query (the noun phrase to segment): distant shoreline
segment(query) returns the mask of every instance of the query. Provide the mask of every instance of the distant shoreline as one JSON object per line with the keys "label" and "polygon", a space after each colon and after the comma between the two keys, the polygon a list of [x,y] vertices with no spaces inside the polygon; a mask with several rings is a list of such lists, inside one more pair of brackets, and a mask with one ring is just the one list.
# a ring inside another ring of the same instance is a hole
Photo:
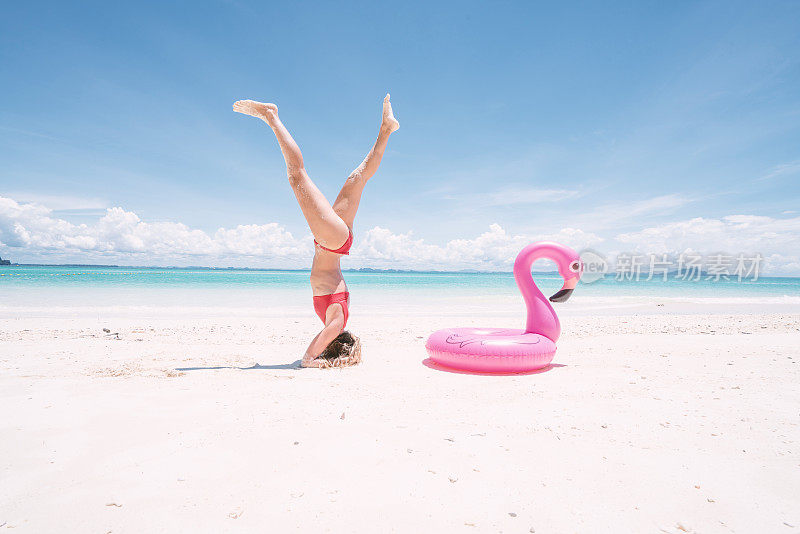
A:
{"label": "distant shoreline", "polygon": [[[12,263],[9,267],[55,267],[78,268],[99,268],[132,269],[193,270],[223,271],[227,270],[248,271],[306,272],[310,272],[310,268],[291,269],[283,268],[222,267],[192,266],[138,266],[91,264],[26,264]],[[406,273],[429,274],[509,274],[513,271],[494,271],[472,270],[467,269],[454,271],[440,270],[414,270],[361,268],[362,269],[343,269],[342,272],[366,273]],[[557,274],[557,271],[538,271],[536,272]]]}
{"label": "distant shoreline", "polygon": [[[13,263],[9,265],[0,265],[0,267],[53,267],[76,268],[111,269],[141,269],[176,270],[228,271],[310,273],[310,269],[306,268],[297,269],[277,268],[226,267],[188,266],[140,266],[118,265],[88,264],[25,264]],[[343,269],[342,273],[379,274],[427,274],[431,275],[474,274],[497,275],[512,275],[512,271],[491,271],[464,269],[451,271],[445,270],[382,269],[365,268],[358,269]],[[800,276],[780,275],[759,275],[757,279],[800,279]],[[558,271],[553,270],[549,271],[533,271],[541,275],[558,275]],[[699,274],[702,277],[713,275],[702,270]],[[608,272],[605,277],[614,276],[615,272]],[[668,277],[673,278],[676,272],[670,272]]]}

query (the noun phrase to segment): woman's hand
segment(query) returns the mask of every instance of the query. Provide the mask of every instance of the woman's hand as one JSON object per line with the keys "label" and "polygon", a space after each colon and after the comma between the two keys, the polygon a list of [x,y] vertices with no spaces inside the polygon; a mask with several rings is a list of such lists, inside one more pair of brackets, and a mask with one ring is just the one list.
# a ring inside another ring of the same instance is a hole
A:
{"label": "woman's hand", "polygon": [[306,368],[320,368],[326,366],[325,362],[323,362],[321,358],[312,358],[304,356],[301,362],[301,367]]}

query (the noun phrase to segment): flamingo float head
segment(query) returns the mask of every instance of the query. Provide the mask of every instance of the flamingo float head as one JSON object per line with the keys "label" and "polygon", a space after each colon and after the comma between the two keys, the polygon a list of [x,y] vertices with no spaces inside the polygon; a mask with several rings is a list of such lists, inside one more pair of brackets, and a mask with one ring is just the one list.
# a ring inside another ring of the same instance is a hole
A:
{"label": "flamingo float head", "polygon": [[559,273],[564,280],[563,287],[548,299],[552,302],[566,302],[571,295],[579,280],[583,270],[583,264],[578,254],[573,250],[566,247],[560,247],[567,250],[561,251],[565,257],[560,260],[556,259]]}

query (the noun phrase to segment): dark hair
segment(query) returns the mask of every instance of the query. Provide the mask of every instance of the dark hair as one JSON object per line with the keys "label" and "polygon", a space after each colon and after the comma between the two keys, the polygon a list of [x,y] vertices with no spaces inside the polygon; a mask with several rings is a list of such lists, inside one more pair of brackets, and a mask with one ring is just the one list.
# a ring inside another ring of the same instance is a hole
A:
{"label": "dark hair", "polygon": [[348,331],[343,331],[330,343],[320,355],[320,357],[329,360],[333,360],[340,357],[345,357],[349,355],[356,342],[356,338]]}

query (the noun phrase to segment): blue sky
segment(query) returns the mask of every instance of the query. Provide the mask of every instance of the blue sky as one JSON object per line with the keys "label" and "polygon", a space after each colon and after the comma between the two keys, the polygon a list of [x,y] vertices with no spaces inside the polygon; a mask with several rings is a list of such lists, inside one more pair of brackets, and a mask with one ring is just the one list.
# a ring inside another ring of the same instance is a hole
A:
{"label": "blue sky", "polygon": [[[0,25],[0,198],[0,254],[27,261],[124,260],[130,264],[198,262],[244,265],[300,265],[310,236],[285,178],[281,154],[267,125],[231,112],[231,102],[243,98],[274,102],[302,149],[310,175],[330,198],[372,145],[377,132],[381,98],[389,90],[401,126],[363,200],[355,228],[363,265],[404,264],[448,254],[453,267],[503,264],[515,243],[544,236],[608,252],[627,250],[702,251],[765,252],[780,272],[800,272],[800,57],[800,5],[796,2],[695,2],[537,3],[533,2],[275,3],[221,1],[213,2],[29,2],[5,6]],[[262,240],[254,250],[242,243],[210,246],[205,239],[242,227],[236,238]],[[469,246],[482,247],[481,257],[469,257]]]}

